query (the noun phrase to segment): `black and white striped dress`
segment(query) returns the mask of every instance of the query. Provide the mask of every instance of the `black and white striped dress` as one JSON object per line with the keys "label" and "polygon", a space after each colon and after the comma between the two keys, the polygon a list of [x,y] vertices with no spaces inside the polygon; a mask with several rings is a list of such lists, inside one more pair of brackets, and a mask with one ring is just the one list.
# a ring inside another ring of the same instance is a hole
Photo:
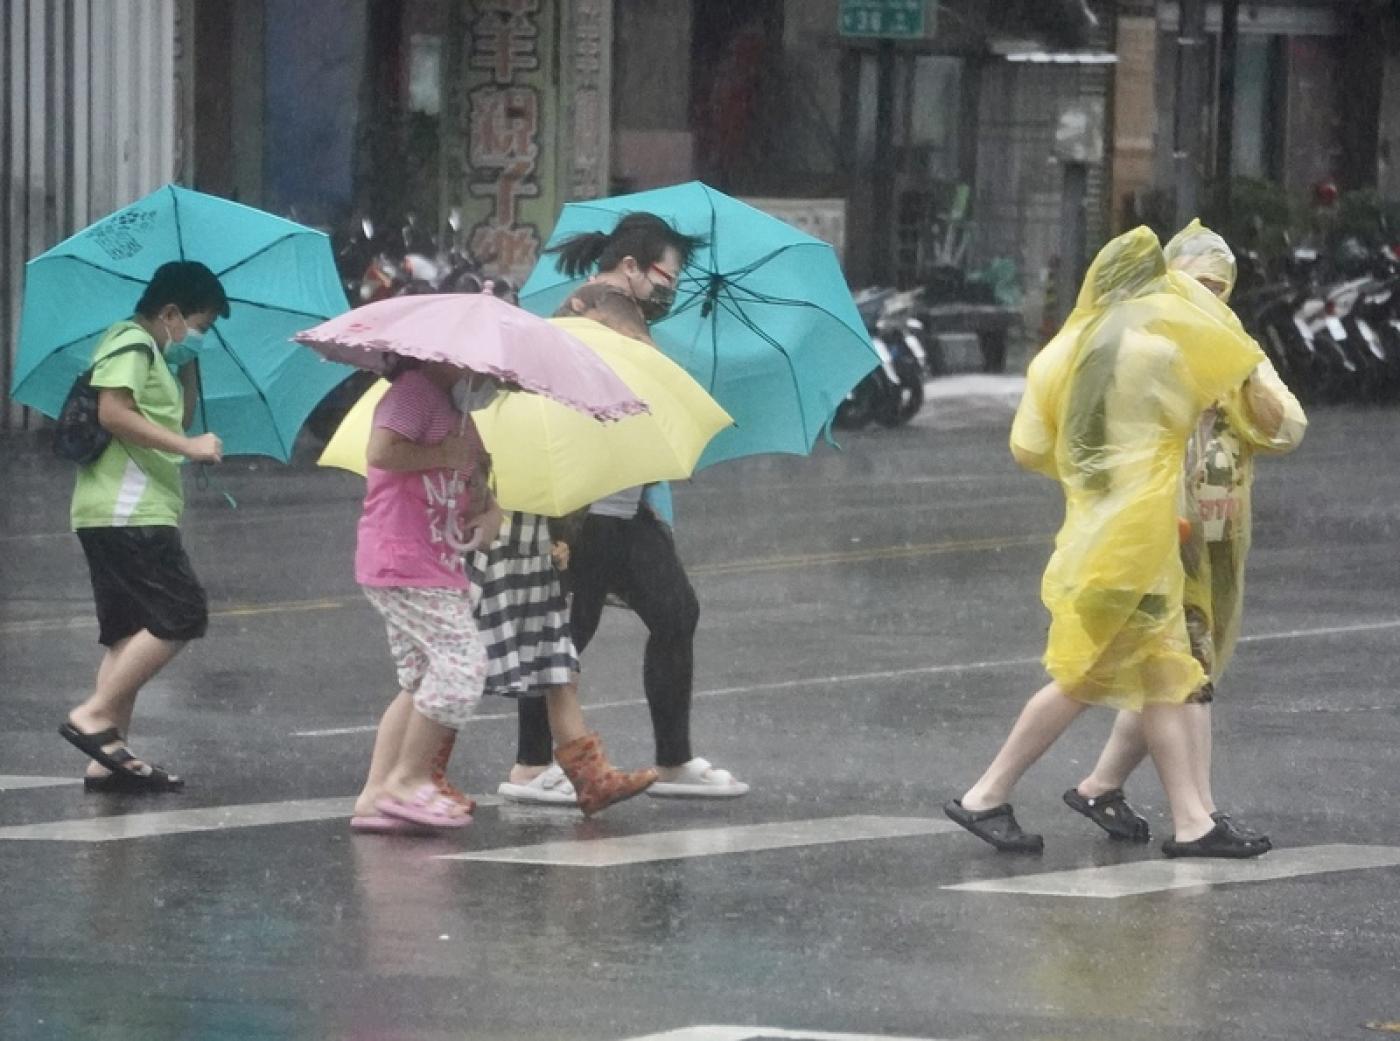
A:
{"label": "black and white striped dress", "polygon": [[507,512],[498,540],[487,551],[471,554],[470,579],[476,601],[476,617],[480,634],[489,656],[485,693],[510,697],[543,695],[548,687],[566,684],[579,665],[569,630],[569,612],[551,556],[547,520],[531,513]]}

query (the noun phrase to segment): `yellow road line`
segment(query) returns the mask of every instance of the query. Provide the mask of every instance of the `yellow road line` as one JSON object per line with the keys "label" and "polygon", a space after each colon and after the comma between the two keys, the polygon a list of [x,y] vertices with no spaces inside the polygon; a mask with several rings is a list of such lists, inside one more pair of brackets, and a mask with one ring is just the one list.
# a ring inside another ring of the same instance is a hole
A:
{"label": "yellow road line", "polygon": [[1007,548],[1049,543],[1050,537],[1045,534],[1006,538],[989,538],[864,548],[824,553],[720,562],[697,566],[688,570],[695,575],[724,575],[799,568],[825,564],[854,563],[887,559],[908,559],[945,553]]}
{"label": "yellow road line", "polygon": [[[1051,540],[1046,534],[1002,538],[986,538],[862,548],[840,551],[717,562],[688,568],[690,575],[718,577],[804,568],[825,565],[861,563],[877,560],[901,560],[957,552],[970,552],[1044,544]],[[335,610],[360,601],[358,594],[348,596],[236,605],[210,610],[211,617],[222,618]],[[0,636],[59,630],[90,628],[95,624],[91,616],[38,619],[0,623]]]}

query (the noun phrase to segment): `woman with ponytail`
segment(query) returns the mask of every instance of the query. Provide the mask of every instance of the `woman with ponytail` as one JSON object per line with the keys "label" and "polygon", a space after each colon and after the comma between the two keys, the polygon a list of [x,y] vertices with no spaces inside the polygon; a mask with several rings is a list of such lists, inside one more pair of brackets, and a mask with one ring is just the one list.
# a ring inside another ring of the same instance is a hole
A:
{"label": "woman with ponytail", "polygon": [[[692,753],[689,729],[693,682],[693,640],[700,609],[677,553],[670,529],[646,501],[644,487],[628,489],[595,503],[555,556],[570,569],[573,600],[569,620],[574,645],[581,654],[597,630],[608,593],[623,598],[648,629],[643,680],[654,731],[658,780],[648,789],[650,794],[683,797],[734,797],[747,793],[748,785]],[[681,233],[655,214],[634,213],[625,216],[610,233],[591,232],[573,236],[554,248],[560,270],[573,277],[594,273],[560,308],[558,315],[591,318],[626,336],[652,344],[649,326],[669,313],[682,268],[703,241]],[[520,699],[518,759],[500,793],[516,802],[568,802],[568,776],[576,772],[560,746],[552,755],[551,718],[538,699]]]}

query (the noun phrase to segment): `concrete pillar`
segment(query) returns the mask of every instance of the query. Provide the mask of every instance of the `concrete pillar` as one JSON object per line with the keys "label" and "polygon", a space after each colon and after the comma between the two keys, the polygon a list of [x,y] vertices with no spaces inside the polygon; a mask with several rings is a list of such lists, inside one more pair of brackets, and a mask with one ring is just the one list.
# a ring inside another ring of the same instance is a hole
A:
{"label": "concrete pillar", "polygon": [[1174,153],[1174,165],[1176,196],[1176,225],[1181,226],[1199,214],[1203,188],[1206,141],[1204,119],[1206,84],[1207,37],[1205,31],[1205,0],[1181,0],[1177,45],[1176,114],[1177,120]]}

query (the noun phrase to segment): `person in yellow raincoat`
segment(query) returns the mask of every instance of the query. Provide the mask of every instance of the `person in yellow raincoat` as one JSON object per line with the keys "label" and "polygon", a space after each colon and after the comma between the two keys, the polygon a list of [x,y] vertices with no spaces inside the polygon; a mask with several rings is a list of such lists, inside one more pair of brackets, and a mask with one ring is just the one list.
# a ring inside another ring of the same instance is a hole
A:
{"label": "person in yellow raincoat", "polygon": [[[1211,781],[1211,707],[1216,687],[1238,640],[1243,603],[1245,561],[1251,544],[1253,463],[1256,452],[1281,454],[1298,447],[1308,422],[1300,405],[1266,358],[1245,381],[1204,412],[1188,446],[1184,493],[1182,558],[1185,570],[1185,615],[1193,653],[1207,674],[1207,682],[1188,699],[1193,733],[1193,767],[1202,800],[1214,820],[1266,842],[1268,837],[1249,831],[1216,808]],[[1092,772],[1064,795],[1065,802],[1115,837],[1146,843],[1149,837],[1148,822],[1127,803],[1121,787],[1148,752],[1139,716],[1123,711],[1116,720],[1110,738]],[[1237,264],[1225,239],[1194,220],[1168,243],[1164,251],[1170,277],[1182,292],[1194,296],[1199,283],[1220,301],[1215,307],[1226,324],[1239,325],[1225,304],[1235,284]]]}
{"label": "person in yellow raincoat", "polygon": [[1065,496],[1065,517],[1042,581],[1042,599],[1052,616],[1044,662],[1053,680],[1031,697],[990,766],[966,794],[944,806],[948,817],[1001,850],[1039,853],[1044,840],[1021,829],[1008,801],[1016,783],[1088,704],[1137,712],[1172,809],[1175,836],[1162,847],[1167,856],[1255,856],[1267,849],[1213,821],[1198,792],[1192,767],[1190,723],[1182,707],[1207,678],[1191,652],[1184,609],[1185,576],[1178,537],[1178,510],[1187,443],[1203,411],[1242,383],[1264,357],[1254,342],[1169,278],[1160,244],[1150,230],[1138,227],[1106,244],[1089,269],[1074,311],[1063,328],[1029,366],[1026,393],[1012,428],[1011,449],[1019,464],[1057,479]]}

